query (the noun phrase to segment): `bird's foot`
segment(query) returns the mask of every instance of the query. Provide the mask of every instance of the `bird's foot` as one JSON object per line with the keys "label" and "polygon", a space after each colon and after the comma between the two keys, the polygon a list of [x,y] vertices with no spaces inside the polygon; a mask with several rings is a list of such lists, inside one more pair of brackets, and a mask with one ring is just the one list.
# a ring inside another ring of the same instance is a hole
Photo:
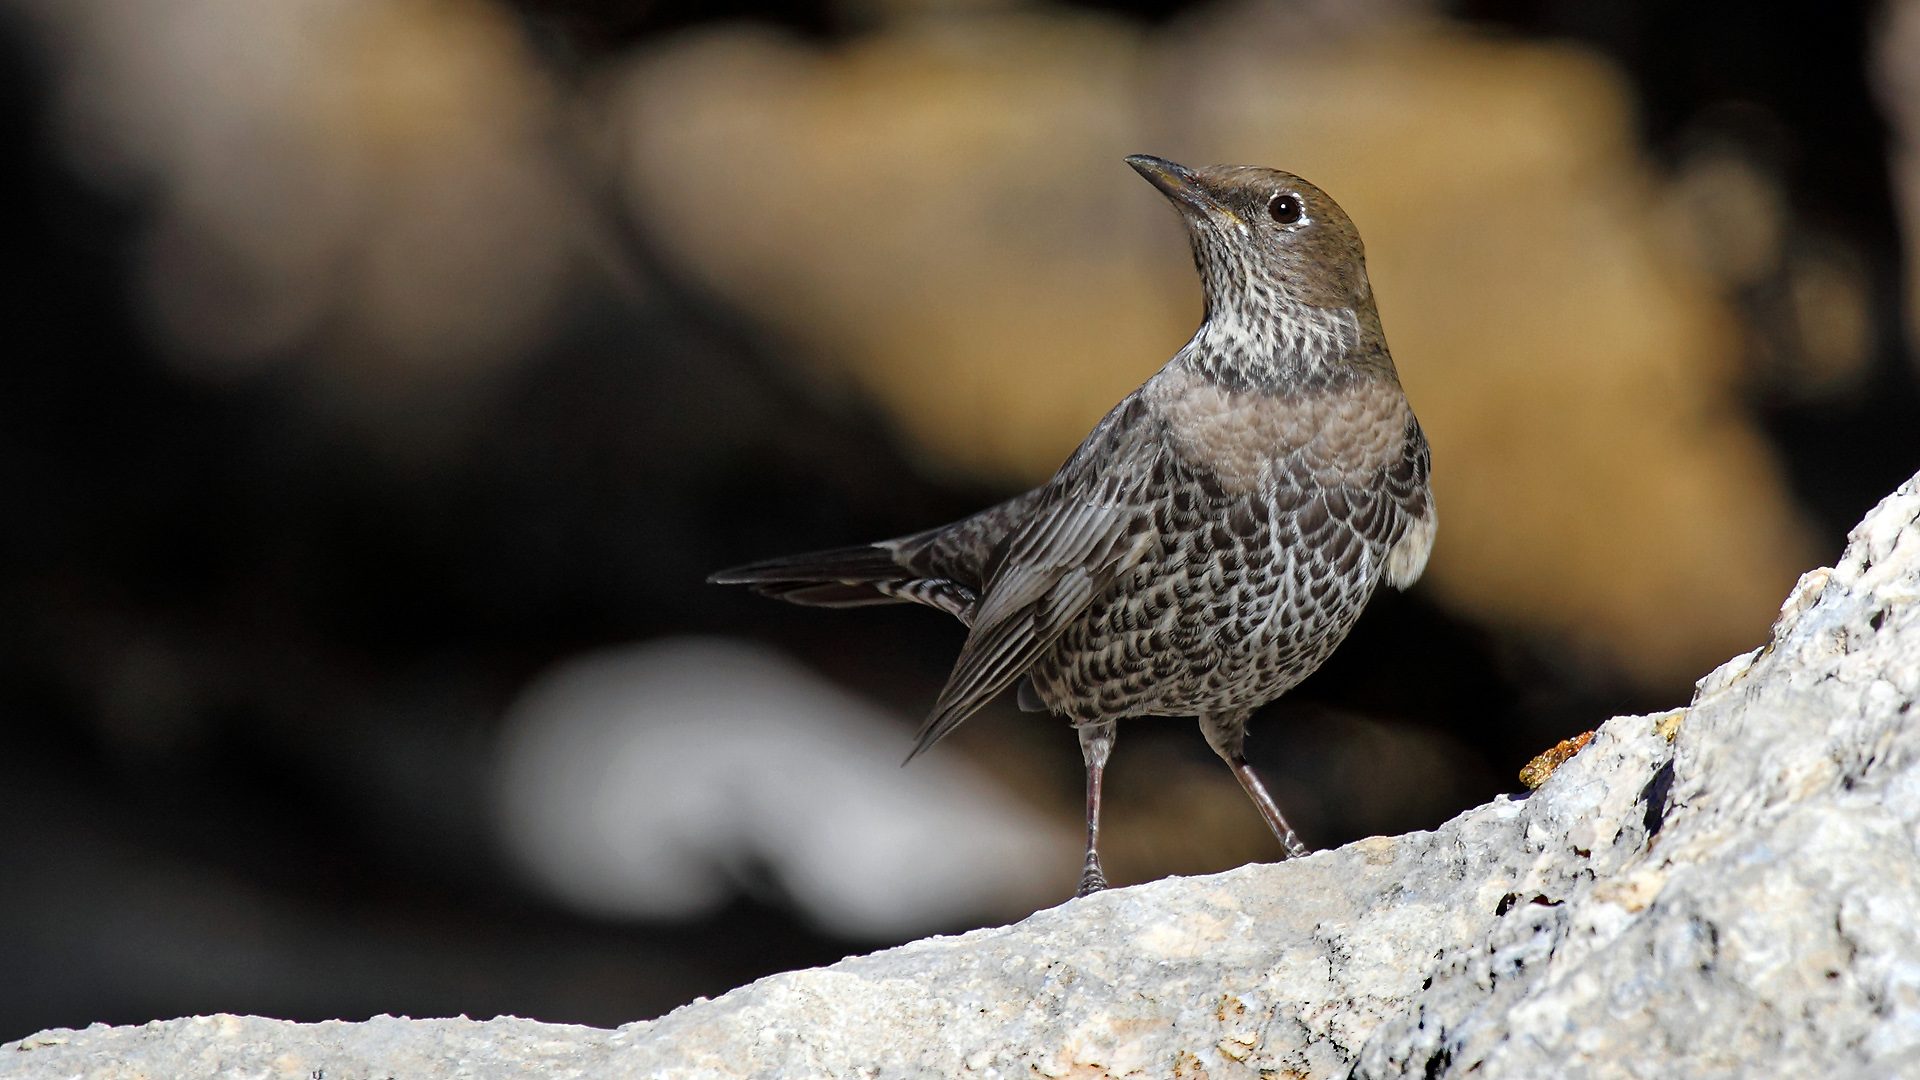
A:
{"label": "bird's foot", "polygon": [[1076,897],[1084,897],[1108,888],[1108,884],[1098,859],[1090,856],[1084,869]]}

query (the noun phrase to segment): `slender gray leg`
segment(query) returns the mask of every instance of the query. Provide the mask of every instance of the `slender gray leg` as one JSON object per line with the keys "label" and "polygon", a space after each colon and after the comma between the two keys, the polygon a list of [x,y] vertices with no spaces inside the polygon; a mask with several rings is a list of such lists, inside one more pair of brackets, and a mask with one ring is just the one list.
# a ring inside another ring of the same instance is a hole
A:
{"label": "slender gray leg", "polygon": [[1086,768],[1086,803],[1087,849],[1082,878],[1076,896],[1086,896],[1108,887],[1098,855],[1099,820],[1103,775],[1115,740],[1117,724],[1112,721],[1075,725]]}
{"label": "slender gray leg", "polygon": [[1229,766],[1285,850],[1285,857],[1302,857],[1312,850],[1300,841],[1259,778],[1247,762],[1243,752],[1247,714],[1225,715],[1207,715],[1200,717],[1200,725],[1210,745]]}

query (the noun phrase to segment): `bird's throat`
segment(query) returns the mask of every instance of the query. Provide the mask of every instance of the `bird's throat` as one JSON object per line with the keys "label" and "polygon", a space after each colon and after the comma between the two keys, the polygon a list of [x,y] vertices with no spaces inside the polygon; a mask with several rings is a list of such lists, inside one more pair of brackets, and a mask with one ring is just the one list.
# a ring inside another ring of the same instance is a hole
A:
{"label": "bird's throat", "polygon": [[1211,305],[1207,318],[1175,362],[1232,392],[1277,392],[1325,381],[1361,349],[1364,332],[1360,318],[1351,308],[1320,308],[1267,294]]}

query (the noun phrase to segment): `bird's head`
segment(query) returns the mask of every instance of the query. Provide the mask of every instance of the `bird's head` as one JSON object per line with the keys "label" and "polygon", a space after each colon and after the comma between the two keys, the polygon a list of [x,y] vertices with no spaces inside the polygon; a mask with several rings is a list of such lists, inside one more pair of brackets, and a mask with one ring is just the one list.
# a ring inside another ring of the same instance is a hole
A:
{"label": "bird's head", "polygon": [[1268,168],[1217,165],[1191,170],[1166,159],[1136,154],[1125,160],[1171,200],[1185,220],[1203,283],[1209,316],[1249,306],[1256,308],[1290,301],[1314,308],[1371,311],[1372,301],[1359,234],[1345,212],[1320,189],[1292,174]]}

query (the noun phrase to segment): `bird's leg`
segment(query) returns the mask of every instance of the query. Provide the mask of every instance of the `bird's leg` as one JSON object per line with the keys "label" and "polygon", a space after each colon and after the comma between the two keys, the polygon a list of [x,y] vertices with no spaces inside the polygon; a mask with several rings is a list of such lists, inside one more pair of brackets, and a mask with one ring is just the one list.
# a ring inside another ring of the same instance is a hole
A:
{"label": "bird's leg", "polygon": [[1086,768],[1086,805],[1087,851],[1081,880],[1076,896],[1086,896],[1108,887],[1098,855],[1099,820],[1103,775],[1115,740],[1117,724],[1113,721],[1075,725]]}
{"label": "bird's leg", "polygon": [[1285,850],[1285,857],[1294,858],[1308,854],[1311,849],[1301,842],[1260,779],[1245,759],[1243,751],[1247,715],[1205,715],[1200,718],[1201,727],[1210,745],[1227,764]]}
{"label": "bird's leg", "polygon": [[1238,779],[1285,850],[1286,857],[1295,858],[1309,854],[1310,850],[1297,836],[1282,814],[1262,782],[1242,755],[1236,754],[1227,760]]}

